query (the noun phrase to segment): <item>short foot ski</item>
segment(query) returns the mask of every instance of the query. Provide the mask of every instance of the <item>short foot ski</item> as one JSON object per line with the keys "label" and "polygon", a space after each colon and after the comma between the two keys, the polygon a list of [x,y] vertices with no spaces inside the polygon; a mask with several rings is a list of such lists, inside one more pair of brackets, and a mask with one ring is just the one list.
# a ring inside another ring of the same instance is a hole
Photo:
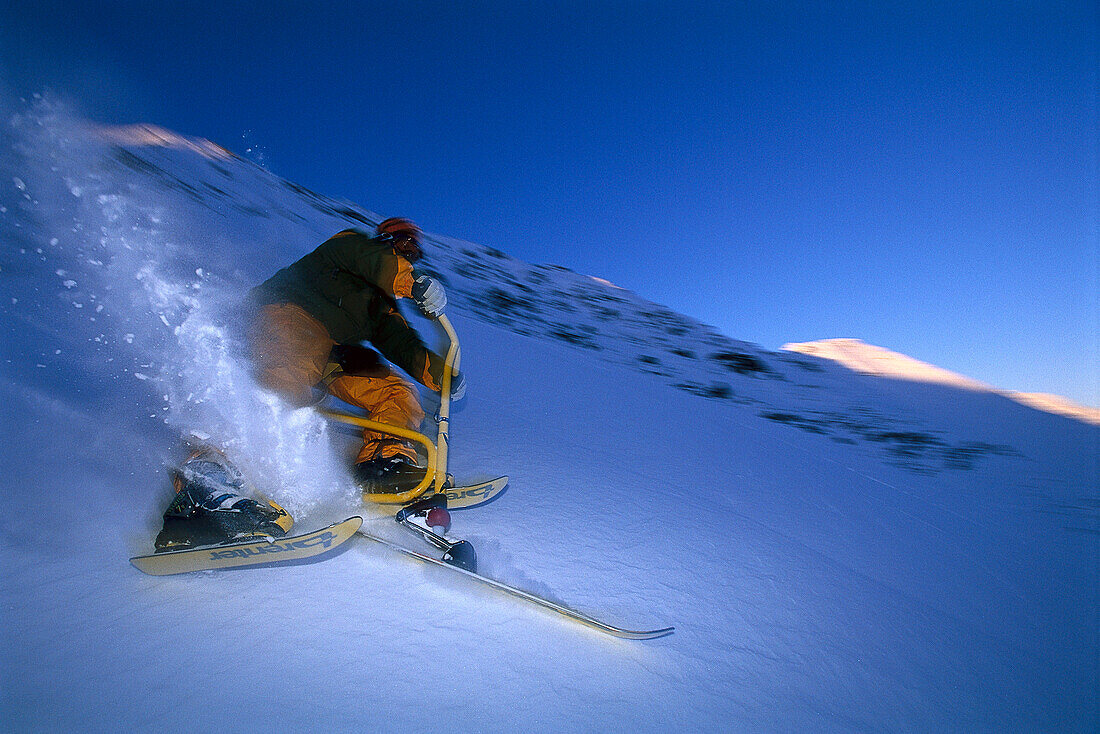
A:
{"label": "short foot ski", "polygon": [[481,575],[440,559],[409,549],[364,531],[360,530],[360,535],[421,561],[444,568],[448,568],[493,588],[522,599],[613,636],[628,639],[651,639],[664,636],[673,632],[673,627],[650,630],[628,630],[605,623],[582,613],[499,581]]}
{"label": "short foot ski", "polygon": [[361,517],[354,516],[343,521],[310,533],[274,539],[263,539],[175,551],[170,551],[131,558],[131,563],[140,570],[150,575],[168,575],[202,570],[221,569],[303,559],[321,555],[340,545],[354,535],[363,522]]}
{"label": "short foot ski", "polygon": [[462,509],[476,506],[487,503],[496,497],[507,487],[509,479],[506,475],[487,482],[464,486],[453,486],[443,488],[447,495],[448,509]]}

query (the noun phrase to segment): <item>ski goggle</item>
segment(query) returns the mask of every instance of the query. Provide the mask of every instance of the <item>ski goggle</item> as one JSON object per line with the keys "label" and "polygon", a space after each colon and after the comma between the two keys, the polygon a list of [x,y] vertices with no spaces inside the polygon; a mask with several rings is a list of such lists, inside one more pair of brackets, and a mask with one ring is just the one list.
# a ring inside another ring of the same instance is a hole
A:
{"label": "ski goggle", "polygon": [[419,241],[416,236],[408,233],[400,232],[396,234],[386,233],[379,236],[379,240],[390,242],[395,251],[410,261],[410,263],[414,263],[422,257],[422,252]]}

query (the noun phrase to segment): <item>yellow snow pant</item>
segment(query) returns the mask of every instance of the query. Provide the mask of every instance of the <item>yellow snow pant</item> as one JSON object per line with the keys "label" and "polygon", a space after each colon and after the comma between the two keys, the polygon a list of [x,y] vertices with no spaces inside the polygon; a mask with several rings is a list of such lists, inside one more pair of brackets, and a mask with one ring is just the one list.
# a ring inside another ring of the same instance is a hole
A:
{"label": "yellow snow pant", "polygon": [[[253,325],[251,344],[258,379],[264,387],[278,392],[295,405],[303,406],[312,402],[312,388],[320,383],[327,367],[334,342],[324,325],[299,306],[287,303],[263,305]],[[339,399],[366,410],[372,420],[419,432],[424,415],[414,385],[383,363],[369,375],[341,375],[327,385],[328,391]],[[363,446],[355,462],[401,454],[413,461],[417,459],[415,449],[396,437],[369,430],[363,430]]]}

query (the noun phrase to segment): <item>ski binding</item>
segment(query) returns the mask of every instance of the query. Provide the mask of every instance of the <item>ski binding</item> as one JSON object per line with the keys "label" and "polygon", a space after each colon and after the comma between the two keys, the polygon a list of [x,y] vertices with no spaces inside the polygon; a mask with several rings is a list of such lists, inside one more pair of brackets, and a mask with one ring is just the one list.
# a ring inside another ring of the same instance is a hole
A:
{"label": "ski binding", "polygon": [[442,561],[471,572],[476,572],[476,554],[473,547],[469,542],[446,535],[451,523],[448,507],[448,494],[437,493],[406,506],[396,514],[395,519],[400,524],[432,545],[444,551]]}

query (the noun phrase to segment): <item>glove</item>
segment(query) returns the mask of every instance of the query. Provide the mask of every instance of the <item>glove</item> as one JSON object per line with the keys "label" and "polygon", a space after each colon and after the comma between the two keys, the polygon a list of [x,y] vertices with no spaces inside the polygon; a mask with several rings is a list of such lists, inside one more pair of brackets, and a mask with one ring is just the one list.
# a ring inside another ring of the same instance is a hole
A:
{"label": "glove", "polygon": [[459,401],[466,395],[466,381],[464,375],[461,373],[453,373],[451,381],[451,400],[455,402]]}
{"label": "glove", "polygon": [[435,279],[427,275],[421,275],[415,279],[412,289],[412,298],[423,314],[429,318],[435,319],[442,313],[447,301],[445,292],[442,285]]}

